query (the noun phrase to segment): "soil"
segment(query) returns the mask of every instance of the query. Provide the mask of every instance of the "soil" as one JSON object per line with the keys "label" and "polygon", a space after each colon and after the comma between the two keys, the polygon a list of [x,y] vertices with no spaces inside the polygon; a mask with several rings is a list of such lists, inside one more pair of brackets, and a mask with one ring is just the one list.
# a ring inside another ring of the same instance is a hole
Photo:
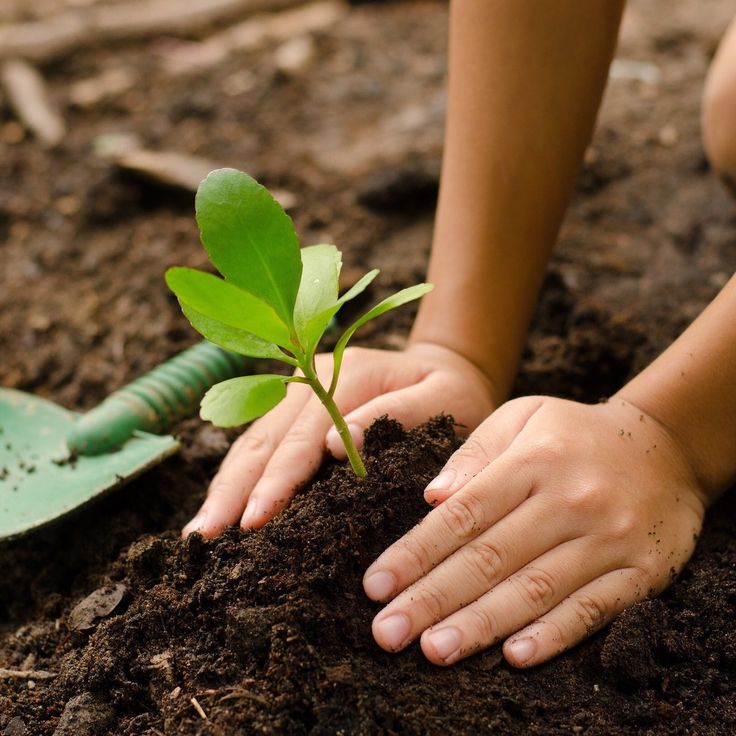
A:
{"label": "soil", "polygon": [[[107,499],[43,533],[0,548],[0,667],[55,672],[55,679],[0,678],[0,729],[6,734],[346,733],[729,734],[736,732],[736,634],[736,504],[727,498],[711,511],[692,563],[663,597],[639,604],[583,645],[536,671],[513,672],[494,649],[445,671],[427,664],[416,647],[398,656],[382,653],[370,639],[369,622],[375,610],[359,590],[367,562],[426,512],[419,490],[454,445],[449,419],[438,419],[406,436],[391,422],[376,427],[370,443],[372,481],[357,486],[343,467],[326,466],[279,519],[253,535],[231,531],[215,542],[177,540],[177,531],[195,509],[232,436],[191,419],[179,426],[184,452]],[[192,194],[126,174],[93,153],[99,136],[135,135],[146,148],[181,151],[244,169],[271,187],[290,190],[297,200],[292,213],[305,242],[335,241],[345,252],[347,278],[378,265],[383,275],[356,309],[424,276],[442,141],[447,9],[441,1],[413,0],[354,4],[339,25],[315,35],[315,57],[301,73],[279,71],[273,45],[231,57],[208,71],[172,76],[160,62],[184,42],[164,37],[85,47],[40,67],[70,130],[61,147],[47,151],[19,126],[5,98],[0,99],[0,311],[0,384],[43,395],[70,408],[84,409],[196,339],[161,280],[169,264],[205,265],[192,216]],[[659,81],[613,78],[547,278],[514,392],[545,393],[591,402],[608,395],[662,350],[709,301],[736,268],[736,207],[704,159],[699,132],[699,101],[706,67],[734,8],[729,0],[632,0],[627,11],[617,57],[654,65]],[[133,87],[89,108],[72,105],[69,84],[119,66],[137,80]],[[366,328],[359,340],[374,347],[400,348],[413,315],[408,308]],[[0,22],[28,17],[26,3],[0,11]],[[49,8],[82,3],[47,0]]]}

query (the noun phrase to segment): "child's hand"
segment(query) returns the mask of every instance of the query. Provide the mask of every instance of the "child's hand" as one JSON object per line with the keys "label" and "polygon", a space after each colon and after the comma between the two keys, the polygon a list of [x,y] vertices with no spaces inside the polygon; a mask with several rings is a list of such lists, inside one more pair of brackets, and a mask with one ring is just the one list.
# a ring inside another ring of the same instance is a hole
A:
{"label": "child's hand", "polygon": [[534,666],[573,646],[636,601],[658,592],[670,584],[692,553],[704,513],[705,498],[684,455],[667,430],[632,405],[616,398],[594,407],[540,396],[510,401],[485,421],[424,491],[427,501],[440,504],[414,529],[383,553],[364,575],[366,593],[375,600],[393,600],[375,617],[372,632],[383,649],[398,651],[420,636],[423,653],[434,663],[446,666],[505,638],[504,655],[513,666]]}
{"label": "child's hand", "polygon": [[[345,451],[325,409],[307,386],[290,383],[286,399],[267,415],[254,423],[233,445],[210,486],[207,499],[195,517],[183,530],[183,537],[196,530],[206,536],[215,536],[227,526],[240,522],[243,527],[261,527],[285,506],[294,493],[319,467],[327,450],[340,459],[345,458]],[[472,430],[494,409],[493,388],[483,372],[456,352],[432,343],[417,343],[400,352],[353,348],[347,349],[335,399],[349,426],[358,447],[362,444],[363,431],[377,418],[387,413],[407,427],[412,427],[441,412],[451,413],[458,423]],[[317,355],[317,372],[324,385],[328,384],[332,371],[332,355]]]}

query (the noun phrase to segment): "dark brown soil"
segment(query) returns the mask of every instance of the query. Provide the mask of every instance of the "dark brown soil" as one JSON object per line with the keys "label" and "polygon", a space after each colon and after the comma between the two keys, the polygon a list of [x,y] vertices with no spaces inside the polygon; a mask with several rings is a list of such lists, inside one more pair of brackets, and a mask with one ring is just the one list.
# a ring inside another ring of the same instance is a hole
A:
{"label": "dark brown soil", "polygon": [[[704,533],[698,553],[681,580],[662,599],[640,603],[620,617],[608,631],[547,666],[524,672],[510,670],[497,647],[447,670],[428,664],[416,645],[398,656],[381,652],[370,636],[370,622],[377,609],[362,593],[361,574],[375,556],[428,511],[421,490],[457,443],[451,419],[443,417],[407,434],[389,419],[376,424],[367,438],[369,480],[359,482],[345,466],[327,466],[278,519],[256,533],[229,532],[211,542],[196,535],[183,542],[171,534],[142,536],[121,554],[92,593],[70,613],[68,602],[57,619],[21,628],[6,640],[6,655],[18,666],[31,654],[36,668],[57,670],[58,677],[3,702],[5,723],[18,716],[33,734],[256,733],[292,734],[457,733],[537,734],[728,733],[736,726],[736,635],[731,624],[736,598],[736,507],[722,507]],[[194,708],[192,696],[208,716],[206,724]]]}
{"label": "dark brown soil", "polygon": [[[419,490],[453,445],[447,421],[438,421],[408,438],[386,423],[374,436],[373,482],[356,486],[344,470],[328,467],[281,519],[252,536],[231,532],[216,542],[177,542],[177,532],[196,507],[232,436],[191,419],[177,428],[185,451],[117,494],[42,533],[0,549],[0,667],[55,671],[56,679],[33,681],[0,677],[0,731],[6,734],[311,733],[722,734],[735,733],[736,502],[727,499],[711,512],[693,562],[663,598],[636,606],[584,645],[536,671],[512,672],[494,650],[445,671],[427,664],[416,648],[394,657],[373,645],[368,627],[375,608],[363,597],[359,580],[368,561],[426,511]],[[336,26],[315,36],[315,59],[301,74],[286,75],[276,69],[272,44],[231,58],[205,73],[171,77],[159,63],[175,42],[165,37],[85,48],[41,67],[54,98],[64,113],[70,133],[59,148],[48,151],[20,130],[4,97],[0,109],[0,384],[44,395],[66,406],[83,409],[196,339],[161,280],[172,264],[203,265],[189,195],[124,174],[92,152],[98,135],[135,134],[146,148],[176,150],[247,170],[268,185],[295,193],[294,221],[306,242],[335,241],[344,251],[348,275],[379,265],[384,272],[366,302],[423,277],[438,176],[444,108],[446,4],[429,0],[399,2],[356,3]],[[515,393],[546,393],[591,402],[608,395],[664,348],[708,302],[736,268],[736,209],[726,190],[709,170],[700,144],[699,103],[706,66],[734,9],[731,0],[631,0],[616,56],[656,65],[658,83],[613,78],[550,269],[521,366]],[[135,87],[89,109],[69,102],[69,84],[119,65],[135,76]],[[122,601],[90,629],[70,630],[74,607],[111,582],[126,585]],[[370,326],[359,338],[365,345],[393,348],[402,346],[412,314],[409,308]],[[14,1],[0,21],[34,16],[27,4]],[[44,0],[43,9],[71,5],[71,0]],[[202,721],[190,700],[194,696],[209,717]]]}

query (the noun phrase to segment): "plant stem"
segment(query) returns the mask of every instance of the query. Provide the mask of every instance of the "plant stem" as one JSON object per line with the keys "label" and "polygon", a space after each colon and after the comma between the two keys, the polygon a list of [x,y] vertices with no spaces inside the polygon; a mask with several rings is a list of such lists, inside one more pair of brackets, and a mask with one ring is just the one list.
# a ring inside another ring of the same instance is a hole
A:
{"label": "plant stem", "polygon": [[364,479],[367,475],[367,471],[343,417],[333,398],[324,389],[311,366],[301,366],[304,374],[312,388],[328,412],[336,428],[345,448],[349,462],[356,476]]}

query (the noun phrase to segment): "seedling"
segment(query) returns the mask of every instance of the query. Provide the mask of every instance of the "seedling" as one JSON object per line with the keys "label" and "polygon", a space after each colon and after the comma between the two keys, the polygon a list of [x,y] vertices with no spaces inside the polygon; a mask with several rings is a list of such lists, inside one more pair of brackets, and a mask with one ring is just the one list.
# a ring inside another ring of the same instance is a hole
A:
{"label": "seedling", "polygon": [[309,385],[327,410],[343,442],[353,470],[360,477],[366,477],[366,469],[334,399],[346,346],[356,330],[367,322],[407,302],[418,299],[432,289],[432,284],[419,284],[400,291],[378,303],[349,326],[338,339],[333,352],[333,373],[329,386],[323,386],[316,373],[314,359],[320,339],[343,304],[362,293],[380,272],[374,268],[341,296],[337,295],[342,256],[336,246],[323,244],[301,248],[291,220],[267,190],[246,174],[230,168],[212,171],[197,190],[195,209],[202,242],[213,264],[225,278],[190,268],[177,267],[167,270],[166,281],[193,327],[209,340],[230,351],[252,357],[278,360],[298,369],[301,375],[287,376],[272,374],[245,376],[224,381],[209,389],[201,403],[201,417],[221,427],[239,426],[266,414],[286,396],[286,383],[297,382]]}

